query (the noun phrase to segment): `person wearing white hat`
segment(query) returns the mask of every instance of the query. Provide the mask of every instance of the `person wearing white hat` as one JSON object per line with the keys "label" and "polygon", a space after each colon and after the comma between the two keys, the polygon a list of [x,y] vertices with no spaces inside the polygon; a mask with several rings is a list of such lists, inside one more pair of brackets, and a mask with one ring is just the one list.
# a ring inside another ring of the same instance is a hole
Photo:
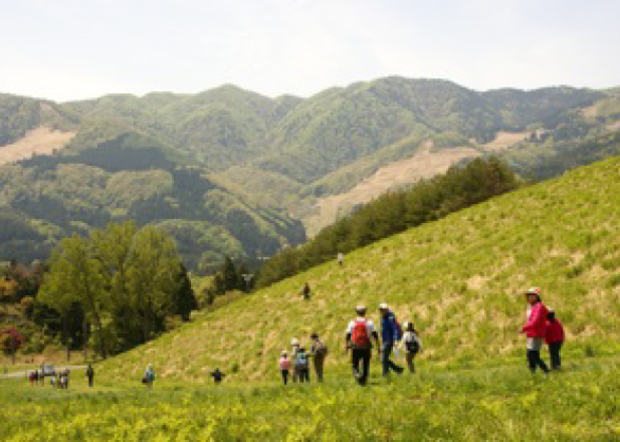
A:
{"label": "person wearing white hat", "polygon": [[526,291],[525,296],[528,304],[527,313],[527,323],[522,327],[521,332],[527,335],[527,357],[529,368],[532,373],[536,372],[539,367],[543,372],[548,373],[549,369],[540,357],[540,351],[546,336],[546,324],[548,311],[541,300],[540,293],[540,289],[533,287]]}
{"label": "person wearing white hat", "polygon": [[352,367],[354,376],[360,386],[366,385],[369,373],[371,354],[372,348],[371,337],[374,338],[379,354],[381,353],[379,338],[377,333],[371,320],[366,319],[366,306],[359,305],[356,309],[357,318],[349,323],[346,332],[346,351],[352,349]]}

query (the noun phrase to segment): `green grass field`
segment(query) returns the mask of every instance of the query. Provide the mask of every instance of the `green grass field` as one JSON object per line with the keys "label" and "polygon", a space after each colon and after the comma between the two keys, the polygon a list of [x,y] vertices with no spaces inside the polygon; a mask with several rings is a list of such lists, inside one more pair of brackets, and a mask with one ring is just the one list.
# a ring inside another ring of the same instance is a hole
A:
{"label": "green grass field", "polygon": [[614,441],[620,439],[620,416],[618,412],[620,392],[620,360],[609,358],[569,361],[562,373],[532,376],[519,365],[456,371],[432,370],[426,364],[417,376],[404,375],[389,382],[375,376],[367,388],[356,387],[351,376],[329,377],[325,384],[279,386],[274,384],[239,383],[215,387],[175,381],[156,381],[154,389],[148,390],[141,385],[101,381],[90,391],[80,373],[73,373],[70,391],[54,390],[50,387],[29,387],[22,381],[3,381],[0,396],[4,411],[0,417],[0,439],[8,441],[73,440],[108,440],[141,441],[193,440],[212,441],[256,440],[315,441],[433,440],[476,441],[485,440]]}
{"label": "green grass field", "polygon": [[[0,402],[5,405],[0,420],[0,440],[43,440],[320,440],[571,440],[620,441],[620,323],[617,316],[620,311],[620,159],[613,159],[568,173],[564,177],[511,193],[347,255],[343,269],[331,262],[200,316],[191,323],[148,344],[97,365],[97,388],[90,392],[81,373],[74,373],[70,392],[28,387],[23,380],[0,380]],[[418,375],[392,378],[391,382],[379,377],[380,365],[373,360],[371,385],[363,389],[354,384],[343,347],[344,330],[356,304],[370,305],[373,319],[378,319],[374,309],[382,300],[391,304],[402,322],[412,319],[420,332],[425,349],[417,361]],[[525,319],[524,290],[533,284],[542,287],[544,303],[554,307],[567,330],[563,373],[531,375],[526,368],[524,339],[518,332]],[[276,363],[280,352],[295,336],[307,344],[311,331],[318,331],[329,345],[326,384],[281,387]],[[147,363],[153,363],[158,377],[152,392],[138,382]],[[225,383],[215,388],[207,373],[218,366],[228,374]],[[304,302],[298,294],[306,280],[313,286],[313,299]]]}

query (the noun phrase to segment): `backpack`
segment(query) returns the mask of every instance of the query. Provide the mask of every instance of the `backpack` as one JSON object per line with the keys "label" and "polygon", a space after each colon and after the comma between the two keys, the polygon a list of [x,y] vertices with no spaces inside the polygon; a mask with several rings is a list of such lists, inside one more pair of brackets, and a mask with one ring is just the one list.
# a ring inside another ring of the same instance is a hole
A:
{"label": "backpack", "polygon": [[406,342],[406,348],[409,353],[411,353],[415,354],[419,352],[420,348],[419,344],[417,340],[414,335],[411,340],[407,341]]}
{"label": "backpack", "polygon": [[326,345],[321,341],[317,341],[316,348],[315,346],[315,351],[316,355],[323,357],[325,357],[328,353],[328,349]]}
{"label": "backpack", "polygon": [[353,328],[352,335],[352,342],[355,348],[361,348],[359,349],[367,348],[371,348],[371,343],[369,333],[368,333],[366,320],[361,321],[357,320],[356,321]]}
{"label": "backpack", "polygon": [[300,352],[297,354],[296,361],[296,366],[302,368],[308,367],[307,366],[308,362],[307,360],[307,356],[305,352]]}

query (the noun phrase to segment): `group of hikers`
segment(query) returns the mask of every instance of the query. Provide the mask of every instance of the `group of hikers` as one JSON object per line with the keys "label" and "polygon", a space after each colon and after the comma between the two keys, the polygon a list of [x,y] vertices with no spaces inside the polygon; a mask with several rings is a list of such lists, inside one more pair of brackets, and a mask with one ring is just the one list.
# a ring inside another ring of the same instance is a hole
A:
{"label": "group of hikers", "polygon": [[[46,375],[44,370],[35,370],[28,373],[28,377],[31,387],[36,385],[45,386],[45,377],[50,377],[50,387],[62,389],[69,389],[70,371],[67,367],[63,369]],[[85,372],[86,377],[90,388],[94,386],[94,369],[90,363]]]}
{"label": "group of hikers", "polygon": [[[378,356],[382,365],[382,373],[385,378],[392,372],[401,374],[406,370],[394,362],[391,357],[393,353],[398,354],[399,350],[403,350],[409,373],[415,373],[414,357],[423,350],[420,338],[412,322],[406,322],[403,329],[394,314],[386,303],[381,303],[379,307],[380,317],[380,335],[372,320],[366,317],[367,309],[362,304],[356,307],[357,317],[349,323],[345,333],[345,350],[351,353],[351,364],[354,377],[360,385],[365,385],[369,377],[370,364],[373,348],[377,348]],[[544,344],[548,345],[551,363],[551,370],[561,370],[561,351],[565,337],[563,326],[552,309],[545,306],[542,302],[539,289],[534,287],[527,290],[525,294],[528,305],[526,323],[520,331],[526,334],[527,358],[529,368],[533,374],[539,368],[546,373],[551,371],[541,358],[540,352]],[[292,340],[291,358],[286,350],[282,351],[279,361],[279,367],[283,383],[287,385],[291,371],[293,382],[310,382],[310,359],[312,360],[318,382],[322,382],[327,346],[319,338],[317,333],[313,333],[311,336],[312,344],[309,354],[296,338]],[[302,293],[303,299],[309,299],[310,285],[306,284]]]}

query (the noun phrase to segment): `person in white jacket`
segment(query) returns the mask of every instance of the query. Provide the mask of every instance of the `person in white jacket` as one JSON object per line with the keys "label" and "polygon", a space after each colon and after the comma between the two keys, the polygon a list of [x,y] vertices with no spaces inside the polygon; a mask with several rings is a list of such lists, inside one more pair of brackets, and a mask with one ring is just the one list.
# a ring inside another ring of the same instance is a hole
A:
{"label": "person in white jacket", "polygon": [[420,339],[417,332],[414,327],[414,325],[411,321],[405,324],[405,332],[401,341],[401,345],[405,353],[406,360],[409,372],[411,373],[415,373],[414,359],[417,354],[422,351],[422,347]]}

